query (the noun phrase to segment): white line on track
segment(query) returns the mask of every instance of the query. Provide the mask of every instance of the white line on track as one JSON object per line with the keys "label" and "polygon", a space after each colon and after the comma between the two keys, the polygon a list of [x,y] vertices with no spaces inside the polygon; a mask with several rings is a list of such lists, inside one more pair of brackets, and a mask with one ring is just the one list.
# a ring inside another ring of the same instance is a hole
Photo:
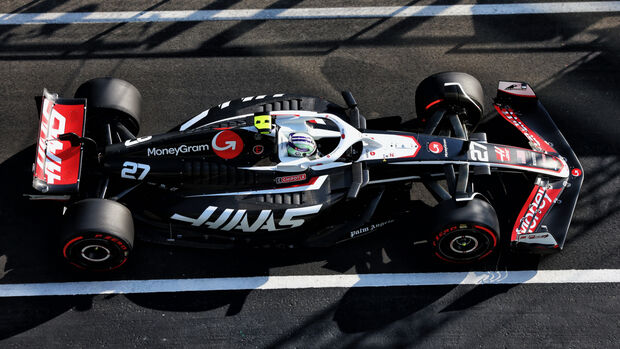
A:
{"label": "white line on track", "polygon": [[52,283],[2,284],[0,288],[0,297],[50,296],[73,295],[123,294],[201,291],[258,290],[327,288],[382,287],[409,286],[464,285],[532,284],[597,283],[620,283],[620,269],[598,269],[594,270],[541,270],[490,272],[413,273],[409,274],[364,274],[342,275],[311,275],[220,278],[180,279],[130,280]]}
{"label": "white line on track", "polygon": [[38,13],[0,13],[0,25],[45,24],[101,23],[156,22],[201,21],[277,20],[332,19],[411,17],[460,16],[497,15],[550,14],[573,13],[611,12],[620,12],[620,1],[591,1],[585,2],[525,3],[501,4],[447,5],[412,6],[368,7],[301,8],[257,9],[190,10],[164,11],[132,11],[110,12],[60,12]]}

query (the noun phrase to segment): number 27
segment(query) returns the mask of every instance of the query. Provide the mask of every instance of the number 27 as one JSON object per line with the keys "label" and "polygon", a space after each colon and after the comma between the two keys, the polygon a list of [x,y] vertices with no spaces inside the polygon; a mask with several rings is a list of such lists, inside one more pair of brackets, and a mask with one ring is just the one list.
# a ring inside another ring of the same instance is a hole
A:
{"label": "number 27", "polygon": [[[121,177],[131,179],[143,180],[150,170],[150,166],[145,164],[138,163],[127,161],[123,163],[123,168],[121,172]],[[141,171],[140,175],[136,178],[135,174],[136,175],[139,169]]]}
{"label": "number 27", "polygon": [[470,159],[473,161],[478,161],[485,162],[489,161],[488,152],[486,146],[479,144],[475,142],[471,142],[470,149],[469,148]]}

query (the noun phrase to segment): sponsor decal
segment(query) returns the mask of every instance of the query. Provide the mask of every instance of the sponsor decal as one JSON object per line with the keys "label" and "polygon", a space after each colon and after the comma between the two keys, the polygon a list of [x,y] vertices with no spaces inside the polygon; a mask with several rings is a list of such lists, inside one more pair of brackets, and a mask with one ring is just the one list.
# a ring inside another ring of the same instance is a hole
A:
{"label": "sponsor decal", "polygon": [[121,249],[125,251],[129,249],[128,248],[124,243],[123,241],[119,239],[109,235],[99,234],[97,234],[93,237],[96,239],[98,238],[111,241],[112,242],[119,246]]}
{"label": "sponsor decal", "polygon": [[350,236],[351,238],[358,235],[369,232],[370,230],[370,228],[368,227],[363,227],[356,230],[354,230],[350,232]]}
{"label": "sponsor decal", "polygon": [[40,135],[37,154],[37,164],[44,172],[44,177],[49,184],[54,184],[54,182],[61,179],[61,166],[62,160],[56,154],[60,152],[64,146],[62,142],[54,140],[61,134],[65,133],[66,118],[55,110],[52,103],[48,99],[44,99],[43,102],[41,121]]}
{"label": "sponsor decal", "polygon": [[304,224],[305,220],[299,217],[318,213],[323,205],[321,204],[312,206],[286,209],[281,217],[277,218],[272,210],[261,210],[257,217],[253,220],[249,217],[245,209],[238,210],[226,208],[218,214],[214,214],[219,208],[215,206],[209,206],[196,218],[187,217],[179,214],[173,214],[170,218],[174,220],[190,223],[193,226],[205,226],[211,229],[218,229],[228,231],[233,229],[240,230],[244,232],[255,232],[259,230],[275,231],[295,228]]}
{"label": "sponsor decal", "polygon": [[264,151],[264,146],[260,145],[255,145],[252,150],[254,154],[259,155],[263,153]]}
{"label": "sponsor decal", "polygon": [[434,141],[435,142],[431,142],[428,146],[428,150],[433,153],[435,154],[439,154],[443,152],[444,148],[442,144],[438,142]]}
{"label": "sponsor decal", "polygon": [[358,235],[368,233],[380,228],[386,225],[393,223],[395,220],[391,219],[382,222],[359,228],[350,232],[350,237],[352,238]]}
{"label": "sponsor decal", "polygon": [[525,151],[521,150],[516,150],[516,154],[517,160],[522,164],[527,164],[526,155]]}
{"label": "sponsor decal", "polygon": [[539,239],[543,239],[549,237],[549,234],[547,233],[541,233],[539,234],[524,234],[520,236],[519,235],[519,240],[524,240]]}
{"label": "sponsor decal", "polygon": [[276,177],[274,181],[278,184],[283,184],[295,182],[303,181],[307,178],[305,172],[301,174],[288,176],[280,177]]}
{"label": "sponsor decal", "polygon": [[224,159],[231,159],[236,157],[242,152],[243,148],[243,142],[240,136],[235,133],[234,131],[225,130],[216,134],[212,140],[211,145],[215,153],[220,157]]}
{"label": "sponsor decal", "polygon": [[582,171],[578,168],[574,168],[571,172],[572,175],[576,177],[580,176],[582,175]]}
{"label": "sponsor decal", "polygon": [[78,179],[81,147],[72,147],[68,141],[61,141],[57,139],[61,134],[72,132],[80,136],[82,135],[83,127],[84,104],[66,105],[56,104],[48,98],[43,98],[40,127],[35,170],[35,176],[49,184],[62,185],[76,183]]}
{"label": "sponsor decal", "polygon": [[527,234],[523,234],[519,235],[517,240],[519,243],[536,244],[550,245],[556,248],[558,247],[557,242],[553,236],[549,233],[545,231],[546,232]]}
{"label": "sponsor decal", "polygon": [[[493,233],[487,228],[478,225],[464,224],[460,224],[458,225],[454,225],[447,228],[437,234],[434,238],[432,242],[433,246],[437,246],[437,245],[442,237],[451,232],[455,231],[459,229],[464,229],[473,228],[487,232],[493,239],[493,243],[492,247],[495,247],[497,244],[497,240],[494,233]],[[481,259],[487,255],[491,253],[490,250],[488,253],[478,258]]]}
{"label": "sponsor decal", "polygon": [[560,193],[562,189],[545,189],[545,187],[539,186],[535,186],[528,200],[529,204],[525,205],[520,213],[514,228],[514,233],[519,234],[517,235],[534,233],[541,221],[553,204]]}
{"label": "sponsor decal", "polygon": [[494,146],[497,160],[504,162],[508,162],[511,160],[510,153],[510,149],[507,148]]}
{"label": "sponsor decal", "polygon": [[544,151],[551,152],[555,153],[556,151],[550,146],[537,134],[526,126],[518,117],[513,110],[503,109],[496,105],[496,109],[501,115],[521,132],[528,140],[533,149],[540,151]]}
{"label": "sponsor decal", "polygon": [[448,150],[447,143],[446,139],[443,139],[444,151],[444,156],[447,157],[448,157]]}
{"label": "sponsor decal", "polygon": [[147,149],[147,156],[157,156],[172,155],[177,156],[181,154],[200,152],[209,151],[209,144],[201,144],[199,145],[181,145],[177,147],[161,148],[152,147]]}

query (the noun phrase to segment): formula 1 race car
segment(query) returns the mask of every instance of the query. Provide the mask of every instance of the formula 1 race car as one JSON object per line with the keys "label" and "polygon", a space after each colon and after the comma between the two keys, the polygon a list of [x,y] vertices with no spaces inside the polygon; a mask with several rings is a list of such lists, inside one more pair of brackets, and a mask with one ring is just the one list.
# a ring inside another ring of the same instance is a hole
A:
{"label": "formula 1 race car", "polygon": [[[519,250],[544,252],[562,249],[583,178],[581,164],[527,83],[500,80],[494,106],[513,133],[518,131],[521,147],[488,143],[486,133],[470,133],[483,119],[483,92],[480,83],[469,74],[445,71],[428,77],[418,86],[415,96],[417,119],[403,122],[400,117],[364,118],[350,92],[342,92],[346,108],[318,97],[289,94],[260,95],[229,101],[207,110],[163,134],[139,137],[141,95],[133,85],[115,78],[96,78],[81,85],[72,99],[61,98],[44,90],[40,103],[40,129],[31,198],[65,201],[60,253],[75,267],[91,270],[112,270],[124,264],[134,244],[134,226],[142,239],[164,243],[219,248],[246,246],[297,247],[330,246],[405,221],[418,241],[426,241],[434,255],[444,261],[463,263],[479,261],[506,245]],[[412,221],[412,185],[425,187],[437,202],[422,225]],[[509,217],[510,223],[500,240],[500,218]],[[519,200],[512,212],[504,212],[505,202]]]}

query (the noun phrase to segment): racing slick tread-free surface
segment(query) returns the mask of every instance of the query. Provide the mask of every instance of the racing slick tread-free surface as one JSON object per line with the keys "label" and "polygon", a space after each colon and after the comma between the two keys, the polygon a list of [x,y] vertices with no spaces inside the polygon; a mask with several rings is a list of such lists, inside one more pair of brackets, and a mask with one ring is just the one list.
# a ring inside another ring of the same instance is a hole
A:
{"label": "racing slick tread-free surface", "polygon": [[[497,215],[492,205],[483,200],[475,198],[465,202],[457,202],[452,199],[442,201],[434,208],[433,223],[430,237],[435,255],[445,261],[456,263],[472,263],[487,256],[500,246],[500,228]],[[478,234],[482,239],[473,238],[477,247],[482,242],[481,248],[465,252],[449,254],[450,248],[446,252],[442,252],[442,246],[445,247],[444,242],[452,239],[453,241],[459,237],[467,236],[471,238]]]}
{"label": "racing slick tread-free surface", "polygon": [[467,99],[464,103],[460,101],[467,112],[467,119],[462,121],[474,126],[481,120],[483,113],[484,99],[484,95],[482,87],[479,81],[474,77],[466,73],[460,72],[441,72],[430,76],[424,79],[418,86],[415,93],[415,99],[416,113],[419,119],[428,119],[437,110],[445,106],[446,102],[451,103],[447,101],[446,92],[444,84],[449,83],[456,83],[460,84],[466,94],[473,100],[477,107],[472,105]]}
{"label": "racing slick tread-free surface", "polygon": [[[73,264],[81,268],[96,270],[108,270],[116,268],[124,263],[129,252],[133,246],[134,236],[134,226],[131,212],[123,205],[115,201],[103,199],[85,199],[74,204],[67,209],[61,232],[61,240],[63,248],[63,255]],[[110,257],[100,262],[86,260],[83,253],[74,251],[76,245],[83,244],[88,245],[88,241],[92,241],[91,245],[104,246],[110,251]]]}
{"label": "racing slick tread-free surface", "polygon": [[130,83],[120,79],[106,77],[92,79],[79,86],[75,94],[76,98],[87,98],[87,123],[95,117],[94,125],[98,126],[102,123],[116,121],[120,121],[132,134],[137,135],[140,128],[140,115],[142,100],[141,95],[137,88]]}

